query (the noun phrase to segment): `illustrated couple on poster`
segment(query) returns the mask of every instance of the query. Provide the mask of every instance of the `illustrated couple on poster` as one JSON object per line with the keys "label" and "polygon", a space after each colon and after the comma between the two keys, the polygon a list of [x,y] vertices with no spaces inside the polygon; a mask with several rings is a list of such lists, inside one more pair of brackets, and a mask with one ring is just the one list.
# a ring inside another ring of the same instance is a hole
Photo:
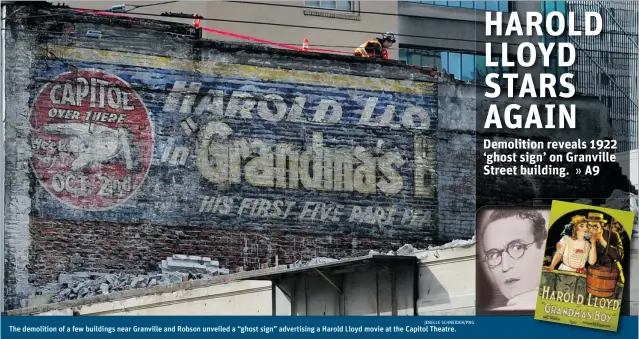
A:
{"label": "illustrated couple on poster", "polygon": [[618,266],[623,257],[623,250],[621,237],[619,236],[620,225],[616,222],[609,223],[604,217],[602,213],[591,212],[586,215],[576,215],[572,216],[570,223],[566,226],[564,234],[556,245],[556,251],[549,266],[544,266],[544,270],[549,271],[556,269],[560,271],[574,272],[580,274],[587,274],[587,266],[593,266],[614,267]]}
{"label": "illustrated couple on poster", "polygon": [[[497,311],[534,310],[537,300],[540,281],[539,271],[570,272],[585,276],[589,267],[596,269],[603,267],[618,272],[620,282],[624,280],[620,263],[623,258],[623,246],[620,234],[625,232],[622,226],[615,220],[602,213],[593,210],[583,209],[564,214],[568,219],[564,221],[555,220],[562,227],[561,235],[552,235],[548,241],[548,247],[544,246],[548,235],[547,223],[549,216],[548,211],[529,209],[516,209],[505,209],[485,210],[481,213],[484,217],[478,218],[480,238],[479,255],[481,264],[495,288],[503,298],[497,297],[486,297],[482,299],[482,309]],[[543,259],[547,250],[550,257]]]}

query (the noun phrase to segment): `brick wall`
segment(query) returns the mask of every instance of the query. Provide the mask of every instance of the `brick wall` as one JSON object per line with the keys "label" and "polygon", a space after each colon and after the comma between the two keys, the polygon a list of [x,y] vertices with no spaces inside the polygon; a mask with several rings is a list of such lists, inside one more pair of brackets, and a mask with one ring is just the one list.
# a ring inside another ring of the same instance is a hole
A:
{"label": "brick wall", "polygon": [[[18,13],[8,28],[7,85],[7,188],[5,258],[7,308],[14,308],[40,286],[55,280],[60,273],[80,271],[119,271],[138,272],[155,270],[160,260],[175,253],[211,257],[230,269],[253,269],[262,264],[285,264],[320,256],[337,258],[395,249],[409,242],[420,248],[439,241],[436,171],[437,84],[425,75],[393,62],[383,63],[292,52],[277,52],[262,47],[191,40],[193,33],[185,26],[147,21],[108,18],[77,14],[48,16],[60,10],[28,8]],[[84,37],[86,30],[101,30],[102,40]]]}
{"label": "brick wall", "polygon": [[279,264],[295,262],[299,260],[306,261],[316,257],[337,258],[366,255],[372,249],[396,249],[404,244],[398,240],[377,238],[355,238],[350,236],[320,237],[312,233],[277,231],[262,232],[249,230],[227,230],[215,228],[204,228],[180,226],[165,226],[141,223],[126,224],[100,221],[74,221],[33,218],[29,226],[31,238],[29,257],[31,277],[30,282],[38,286],[55,280],[61,272],[94,271],[98,272],[115,271],[134,273],[142,273],[157,270],[157,262],[176,253],[186,253],[212,257],[220,261],[220,265],[234,270],[239,267],[244,267],[248,270],[257,269],[262,264],[274,265],[276,259]]}

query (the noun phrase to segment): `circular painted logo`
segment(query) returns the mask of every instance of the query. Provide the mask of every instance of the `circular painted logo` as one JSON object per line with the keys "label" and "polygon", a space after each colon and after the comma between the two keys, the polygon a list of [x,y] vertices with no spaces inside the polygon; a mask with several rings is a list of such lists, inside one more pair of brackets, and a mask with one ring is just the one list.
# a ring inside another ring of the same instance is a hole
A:
{"label": "circular painted logo", "polygon": [[93,211],[106,210],[116,207],[131,198],[143,182],[149,170],[153,152],[153,133],[147,110],[141,99],[128,83],[116,76],[93,70],[80,70],[61,74],[43,87],[35,99],[30,116],[30,122],[33,129],[29,140],[33,151],[31,163],[38,179],[48,192],[62,202],[76,208]]}

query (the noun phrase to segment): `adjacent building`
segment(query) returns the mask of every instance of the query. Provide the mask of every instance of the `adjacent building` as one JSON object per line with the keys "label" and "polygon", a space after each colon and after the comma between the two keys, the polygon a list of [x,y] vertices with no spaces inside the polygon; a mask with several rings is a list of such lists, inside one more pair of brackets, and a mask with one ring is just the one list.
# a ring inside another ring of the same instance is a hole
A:
{"label": "adjacent building", "polygon": [[398,1],[399,20],[398,25],[398,32],[401,37],[399,48],[399,58],[413,65],[432,66],[443,69],[452,74],[459,80],[471,82],[475,81],[482,82],[488,73],[512,72],[514,70],[503,67],[486,68],[485,51],[485,42],[509,42],[509,51],[514,54],[516,45],[529,39],[518,37],[486,37],[484,27],[486,11],[497,12],[502,12],[502,18],[505,24],[509,18],[509,14],[516,11],[521,13],[534,10],[538,7],[538,3],[525,1],[520,2],[504,1]]}
{"label": "adjacent building", "polygon": [[[460,80],[481,82],[489,72],[508,71],[485,67],[484,43],[490,40],[483,36],[484,11],[504,12],[505,21],[510,12],[540,11],[545,14],[555,11],[564,13],[575,12],[577,30],[583,30],[585,23],[582,14],[587,11],[599,12],[603,19],[603,31],[599,36],[563,37],[541,37],[546,42],[572,42],[577,51],[576,63],[570,69],[557,67],[556,63],[542,70],[547,73],[561,74],[567,72],[573,73],[577,92],[582,95],[597,97],[609,110],[608,120],[612,128],[614,138],[619,142],[619,152],[626,152],[637,148],[637,135],[639,128],[637,121],[638,110],[637,87],[637,32],[639,2],[633,1],[441,1],[398,1],[399,33],[402,37],[400,45],[399,58],[412,65],[435,66],[446,70]],[[507,41],[513,44],[526,41],[520,37],[519,41]]]}
{"label": "adjacent building", "polygon": [[[259,0],[248,3],[216,0],[217,1],[177,1],[168,3],[156,1],[137,1],[132,3],[139,7],[127,6],[130,14],[157,20],[162,19],[169,21],[183,23],[192,23],[192,19],[185,19],[156,16],[165,12],[190,14],[198,14],[206,18],[201,22],[203,26],[252,38],[263,39],[291,45],[302,46],[303,40],[307,38],[311,47],[334,50],[349,54],[359,45],[365,41],[375,37],[379,32],[396,31],[398,18],[397,13],[397,3],[393,1],[303,1],[269,1]],[[72,1],[66,2],[70,7],[98,10],[105,10],[124,2],[118,1]],[[220,40],[238,40],[228,35],[211,33],[205,30],[202,34],[204,38]],[[397,50],[392,50],[391,56],[397,59]],[[138,13],[153,14],[154,16],[142,15]]]}
{"label": "adjacent building", "polygon": [[597,36],[585,36],[561,37],[557,39],[573,43],[578,53],[575,64],[569,68],[552,67],[546,71],[558,74],[568,72],[573,73],[577,91],[584,95],[597,97],[609,110],[608,121],[612,128],[613,138],[619,142],[619,151],[624,152],[637,149],[637,135],[638,129],[637,120],[638,110],[637,85],[638,77],[637,68],[638,26],[639,2],[633,1],[542,1],[541,6],[542,12],[558,11],[563,13],[574,12],[576,28],[583,31],[585,27],[584,12],[598,12],[603,20],[603,31]]}

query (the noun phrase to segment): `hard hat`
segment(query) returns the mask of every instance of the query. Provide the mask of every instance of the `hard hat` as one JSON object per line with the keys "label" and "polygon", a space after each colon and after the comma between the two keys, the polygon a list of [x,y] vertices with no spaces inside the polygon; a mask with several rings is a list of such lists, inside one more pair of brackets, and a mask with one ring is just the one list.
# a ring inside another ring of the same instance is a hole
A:
{"label": "hard hat", "polygon": [[395,43],[396,41],[395,36],[394,34],[390,32],[387,32],[383,34],[381,39],[387,41],[391,41],[389,42]]}

